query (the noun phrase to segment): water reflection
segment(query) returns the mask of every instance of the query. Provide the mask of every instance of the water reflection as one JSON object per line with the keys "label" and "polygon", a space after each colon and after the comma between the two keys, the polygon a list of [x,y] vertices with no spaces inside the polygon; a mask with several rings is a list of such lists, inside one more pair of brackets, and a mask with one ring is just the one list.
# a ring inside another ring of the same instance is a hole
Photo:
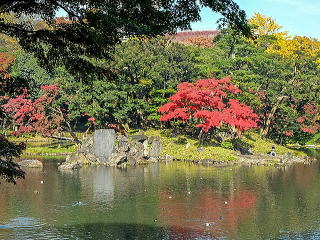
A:
{"label": "water reflection", "polygon": [[178,163],[167,165],[153,165],[127,168],[123,169],[100,167],[84,168],[74,173],[62,173],[57,171],[56,162],[45,162],[44,170],[28,170],[26,180],[18,182],[17,187],[4,183],[0,185],[0,239],[291,239],[295,238],[318,239],[320,227],[320,166],[317,162],[310,165],[299,165],[278,169],[271,167],[249,167],[215,168]]}

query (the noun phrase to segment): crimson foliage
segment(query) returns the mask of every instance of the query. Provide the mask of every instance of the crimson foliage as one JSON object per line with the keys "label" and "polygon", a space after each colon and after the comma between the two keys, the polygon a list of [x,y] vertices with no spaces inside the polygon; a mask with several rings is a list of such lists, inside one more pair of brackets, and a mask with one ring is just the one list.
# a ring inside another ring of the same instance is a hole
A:
{"label": "crimson foliage", "polygon": [[54,102],[58,96],[60,90],[56,83],[52,85],[45,85],[41,86],[42,94],[38,99],[32,100],[26,89],[24,89],[22,94],[18,96],[11,98],[5,97],[1,97],[7,100],[7,103],[2,105],[3,108],[8,115],[12,118],[14,122],[18,127],[17,131],[14,132],[14,134],[29,133],[34,133],[38,132],[48,136],[58,131],[61,131],[61,125],[64,119],[61,111],[59,111],[52,106]]}
{"label": "crimson foliage", "polygon": [[304,114],[305,115],[298,117],[296,121],[301,124],[301,131],[306,133],[315,134],[320,130],[320,124],[318,120],[319,118],[320,107],[314,102],[310,102],[312,103],[306,104],[303,106],[303,110]]}
{"label": "crimson foliage", "polygon": [[195,120],[200,123],[195,126],[201,128],[204,132],[208,132],[212,128],[217,128],[222,126],[226,126],[234,128],[240,132],[257,127],[258,117],[249,106],[246,105],[239,102],[239,100],[230,98],[232,96],[241,93],[241,90],[236,87],[231,81],[231,77],[227,77],[220,79],[208,79],[198,80],[195,84],[184,82],[178,85],[178,92],[169,98],[170,102],[160,107],[158,111],[163,114],[160,119],[162,121],[169,121],[175,119],[183,121],[191,120]]}

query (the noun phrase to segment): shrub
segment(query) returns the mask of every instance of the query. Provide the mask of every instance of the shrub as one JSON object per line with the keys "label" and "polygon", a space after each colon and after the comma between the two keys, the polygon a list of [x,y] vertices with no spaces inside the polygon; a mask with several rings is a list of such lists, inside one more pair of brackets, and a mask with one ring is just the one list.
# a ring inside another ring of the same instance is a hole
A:
{"label": "shrub", "polygon": [[228,141],[225,141],[221,143],[221,147],[225,148],[226,149],[233,149],[233,144],[232,143]]}
{"label": "shrub", "polygon": [[230,129],[235,129],[240,132],[257,127],[258,116],[254,113],[250,107],[241,103],[236,99],[232,99],[229,97],[242,92],[231,82],[230,76],[222,79],[211,79],[199,80],[194,84],[186,82],[179,84],[177,93],[169,98],[170,102],[159,108],[159,112],[163,114],[160,119],[162,121],[178,120],[182,122],[186,122],[188,121],[198,123],[196,127],[201,128],[204,132],[208,132],[212,128],[222,128],[226,126]]}

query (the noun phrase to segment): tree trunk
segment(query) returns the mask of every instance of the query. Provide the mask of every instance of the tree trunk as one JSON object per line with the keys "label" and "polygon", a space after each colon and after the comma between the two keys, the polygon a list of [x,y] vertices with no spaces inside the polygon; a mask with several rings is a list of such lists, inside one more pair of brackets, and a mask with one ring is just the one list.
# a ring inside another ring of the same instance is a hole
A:
{"label": "tree trunk", "polygon": [[3,119],[2,128],[2,133],[5,137],[6,135],[6,126],[7,118],[5,118]]}
{"label": "tree trunk", "polygon": [[282,102],[284,100],[285,96],[280,96],[282,97],[279,97],[276,103],[272,108],[271,111],[268,115],[266,120],[265,125],[261,132],[262,139],[263,138],[264,138],[268,135],[270,128],[272,119],[274,116],[279,106]]}
{"label": "tree trunk", "polygon": [[203,139],[204,135],[205,132],[201,129],[201,130],[198,136],[198,140],[201,145],[203,143]]}
{"label": "tree trunk", "polygon": [[[275,113],[277,110],[279,106],[285,98],[287,96],[282,96],[278,98],[276,103],[272,108],[270,113],[267,117],[267,119],[265,123],[265,125],[261,132],[261,137],[264,138],[268,135],[270,129],[271,123],[272,118],[273,118]],[[281,94],[284,94],[287,89],[287,86],[294,84],[294,83],[296,80],[295,76],[297,75],[297,64],[294,65],[293,77],[288,83],[281,91]]]}
{"label": "tree trunk", "polygon": [[78,138],[74,132],[70,129],[68,131],[76,144],[79,145],[83,144],[82,143]]}
{"label": "tree trunk", "polygon": [[228,58],[233,59],[235,59],[235,48],[234,44],[233,44],[230,49],[229,53]]}
{"label": "tree trunk", "polygon": [[74,132],[70,123],[69,119],[67,119],[67,118],[63,113],[60,108],[59,110],[56,111],[59,112],[61,116],[64,120],[64,121],[67,126],[67,128],[65,130],[70,133],[70,134],[74,141],[77,145],[81,145],[82,143],[78,138]]}

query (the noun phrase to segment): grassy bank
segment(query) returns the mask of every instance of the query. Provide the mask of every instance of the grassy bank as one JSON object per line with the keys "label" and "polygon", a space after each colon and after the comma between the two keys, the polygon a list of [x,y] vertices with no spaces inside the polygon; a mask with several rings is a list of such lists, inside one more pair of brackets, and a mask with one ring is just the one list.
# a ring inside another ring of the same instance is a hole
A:
{"label": "grassy bank", "polygon": [[[148,136],[160,136],[162,143],[163,148],[162,155],[168,155],[172,156],[176,159],[187,160],[197,160],[212,159],[220,161],[237,161],[239,157],[237,152],[231,149],[226,148],[220,146],[216,144],[208,142],[202,145],[199,144],[197,140],[186,136],[181,135],[175,137],[171,137],[167,130],[154,130],[150,129],[144,133]],[[253,152],[257,154],[267,154],[271,149],[272,145],[276,145],[276,150],[279,155],[289,153],[296,156],[300,155],[304,157],[305,153],[287,148],[287,147],[278,145],[271,141],[262,139],[260,137],[257,133],[250,133],[243,137],[242,141],[250,145]]]}
{"label": "grassy bank", "polygon": [[[170,130],[160,130],[150,129],[144,132],[148,136],[159,136],[161,139],[163,148],[162,155],[168,155],[172,156],[176,159],[187,160],[196,160],[213,159],[219,161],[237,161],[239,158],[239,153],[233,150],[231,143],[223,145],[223,147],[213,142],[207,142],[202,145],[199,144],[197,139],[194,139],[187,136],[181,135],[174,137],[173,138]],[[23,154],[26,155],[55,155],[66,154],[76,152],[77,146],[71,143],[67,143],[57,144],[56,140],[51,138],[46,138],[38,135],[36,136],[10,137],[10,140],[18,142],[27,142],[27,148]],[[257,154],[266,154],[270,151],[272,146],[276,145],[276,152],[280,155],[288,153],[297,156],[303,156],[305,153],[295,150],[290,149],[284,146],[278,145],[269,140],[261,139],[259,135],[255,132],[245,133],[242,139],[243,142],[249,145],[253,152]]]}
{"label": "grassy bank", "polygon": [[[50,155],[48,156],[61,155],[76,152],[77,148],[77,146],[71,142],[60,142],[53,138],[41,136],[42,135],[24,135],[19,137],[13,136],[8,136],[8,139],[13,142],[17,143],[22,142],[26,143],[26,150],[22,151],[24,156],[33,155]],[[65,137],[69,138],[71,137],[69,133],[64,133],[61,137]],[[81,133],[77,133],[77,135],[81,136]]]}
{"label": "grassy bank", "polygon": [[26,150],[23,153],[23,154],[28,155],[53,155],[66,154],[76,152],[77,148],[78,147],[74,144],[71,144],[67,145],[60,145],[62,146],[57,145],[41,147],[34,146],[36,147],[31,146],[27,146]]}
{"label": "grassy bank", "polygon": [[311,140],[306,143],[306,144],[311,145],[313,145],[320,146],[320,133],[319,133],[315,135],[314,136]]}
{"label": "grassy bank", "polygon": [[168,136],[167,130],[149,130],[144,133],[148,136],[160,136],[162,144],[162,155],[168,155],[172,156],[176,159],[187,160],[198,160],[209,159],[209,158],[221,161],[227,160],[230,161],[236,161],[238,158],[234,151],[229,149],[222,148],[222,147],[206,145],[203,146],[198,144],[198,141],[189,137],[183,136],[181,135],[174,138]]}

